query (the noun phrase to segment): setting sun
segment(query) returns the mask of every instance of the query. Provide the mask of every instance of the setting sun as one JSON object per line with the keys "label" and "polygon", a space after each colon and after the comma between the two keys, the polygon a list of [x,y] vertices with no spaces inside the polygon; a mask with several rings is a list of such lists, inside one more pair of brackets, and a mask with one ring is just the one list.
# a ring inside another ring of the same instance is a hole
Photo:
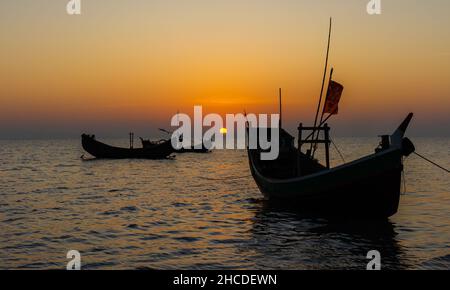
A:
{"label": "setting sun", "polygon": [[227,132],[227,128],[221,128],[220,131],[220,133],[225,135]]}

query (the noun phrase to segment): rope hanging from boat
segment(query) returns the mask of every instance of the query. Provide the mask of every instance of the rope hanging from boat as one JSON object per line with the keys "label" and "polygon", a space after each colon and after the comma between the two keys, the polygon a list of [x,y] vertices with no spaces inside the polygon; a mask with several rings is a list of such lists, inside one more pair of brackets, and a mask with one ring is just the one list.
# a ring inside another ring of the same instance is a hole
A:
{"label": "rope hanging from boat", "polygon": [[332,144],[340,156],[343,162],[346,163],[345,159],[343,155],[337,146],[334,142],[333,139],[330,138],[330,140]]}
{"label": "rope hanging from boat", "polygon": [[[406,187],[406,177],[405,170],[403,167],[402,174],[402,181],[403,189],[403,193],[400,194],[402,195],[406,195],[407,190]],[[404,161],[406,161],[406,158],[404,158]]]}
{"label": "rope hanging from boat", "polygon": [[413,152],[415,155],[421,158],[435,166],[447,172],[448,173],[450,173],[450,171],[447,169],[431,160],[416,152]]}

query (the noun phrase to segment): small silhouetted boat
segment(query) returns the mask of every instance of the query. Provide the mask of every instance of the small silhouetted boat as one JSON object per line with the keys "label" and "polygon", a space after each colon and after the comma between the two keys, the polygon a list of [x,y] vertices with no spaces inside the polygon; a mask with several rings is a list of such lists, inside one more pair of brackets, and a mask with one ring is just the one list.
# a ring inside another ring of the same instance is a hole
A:
{"label": "small silhouetted boat", "polygon": [[[191,148],[187,148],[175,149],[175,153],[180,153],[178,154],[187,153],[210,153],[211,151],[210,149],[206,148],[205,144],[203,142],[199,147],[200,143],[199,143],[191,146]],[[159,128],[159,130],[169,135],[170,136],[174,133],[165,129]],[[183,138],[181,135],[179,138],[180,142],[182,142]],[[201,147],[202,148],[197,148],[200,147]]]}
{"label": "small silhouetted boat", "polygon": [[84,150],[96,158],[109,159],[163,159],[167,158],[175,151],[172,147],[170,140],[161,140],[156,142],[152,142],[148,140],[143,140],[141,137],[142,144],[142,148],[133,148],[133,134],[130,134],[130,148],[115,147],[96,140],[94,135],[82,134],[82,146]]}
{"label": "small silhouetted boat", "polygon": [[204,144],[203,146],[202,144],[202,148],[197,149],[196,150],[194,145],[192,148],[188,149],[183,148],[175,150],[176,153],[209,153],[212,151],[209,149],[205,148]]}

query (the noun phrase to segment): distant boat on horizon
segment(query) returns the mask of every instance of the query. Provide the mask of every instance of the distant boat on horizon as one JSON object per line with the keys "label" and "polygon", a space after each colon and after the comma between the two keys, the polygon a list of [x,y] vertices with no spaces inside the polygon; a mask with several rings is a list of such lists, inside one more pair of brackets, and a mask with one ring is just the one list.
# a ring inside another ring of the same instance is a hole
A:
{"label": "distant boat on horizon", "polygon": [[[196,144],[191,144],[191,147],[189,148],[185,148],[175,149],[175,152],[178,153],[209,153],[212,151],[206,147],[203,141],[198,143]],[[171,135],[174,133],[165,129],[159,128],[160,131],[165,133],[169,135]],[[179,137],[180,142],[182,142],[183,138],[182,136]],[[200,147],[200,143],[201,143],[201,148],[197,148]]]}
{"label": "distant boat on horizon", "polygon": [[130,133],[130,146],[127,148],[112,146],[96,140],[95,135],[82,134],[82,146],[85,151],[96,158],[101,159],[164,159],[172,157],[171,154],[176,153],[180,154],[185,153],[208,153],[212,151],[208,149],[202,143],[202,148],[198,149],[194,147],[177,149],[173,148],[172,144],[170,139],[161,139],[157,141],[152,141],[140,138],[142,146],[141,148],[134,148],[134,133]]}

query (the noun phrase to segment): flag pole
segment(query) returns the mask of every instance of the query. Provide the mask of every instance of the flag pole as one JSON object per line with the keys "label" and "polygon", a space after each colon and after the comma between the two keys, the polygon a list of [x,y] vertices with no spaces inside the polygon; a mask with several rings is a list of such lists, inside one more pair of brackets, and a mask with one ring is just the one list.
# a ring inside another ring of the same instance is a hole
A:
{"label": "flag pole", "polygon": [[[334,68],[331,68],[328,84],[328,88],[325,97],[325,102],[326,104],[326,100],[332,79]],[[322,111],[318,127],[320,128],[325,122],[323,122],[324,113],[325,109],[325,104],[322,109]],[[319,140],[320,130],[317,130],[317,135],[313,134],[313,140]],[[317,148],[317,144],[314,144],[314,149],[312,152],[312,157],[314,157]],[[332,115],[328,116],[327,120],[331,117],[331,116]]]}
{"label": "flag pole", "polygon": [[[332,79],[333,74],[334,70],[334,68],[331,68],[328,84],[327,96],[328,94],[328,90],[329,90]],[[324,107],[323,107],[321,116],[319,124],[321,124],[323,119],[325,108],[325,104]],[[319,127],[322,125],[317,126]]]}
{"label": "flag pole", "polygon": [[280,114],[279,126],[280,130],[282,127],[282,90],[283,89],[279,88],[279,116]]}
{"label": "flag pole", "polygon": [[[329,29],[328,41],[326,57],[325,66],[320,94],[319,101],[317,108],[316,115],[315,114],[314,128],[316,127],[317,123],[317,121],[321,105],[322,98],[324,86],[325,85],[326,75],[328,67],[328,63],[330,47],[331,36],[332,28],[332,18],[330,18]],[[311,145],[310,150],[312,150],[313,144],[312,142]],[[314,137],[315,130],[313,130],[313,135]]]}

